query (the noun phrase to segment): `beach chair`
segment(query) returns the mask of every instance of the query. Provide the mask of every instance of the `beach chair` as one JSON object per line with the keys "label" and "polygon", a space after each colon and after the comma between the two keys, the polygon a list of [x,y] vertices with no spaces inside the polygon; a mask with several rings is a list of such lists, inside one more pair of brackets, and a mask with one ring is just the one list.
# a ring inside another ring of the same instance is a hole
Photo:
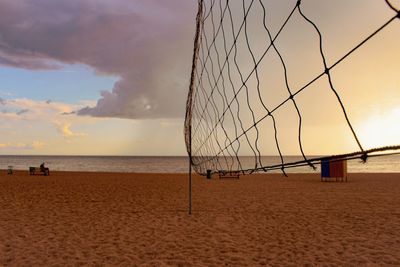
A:
{"label": "beach chair", "polygon": [[345,160],[338,159],[334,159],[332,160],[322,160],[321,163],[321,181],[330,181],[334,179],[336,181],[347,182],[347,161]]}

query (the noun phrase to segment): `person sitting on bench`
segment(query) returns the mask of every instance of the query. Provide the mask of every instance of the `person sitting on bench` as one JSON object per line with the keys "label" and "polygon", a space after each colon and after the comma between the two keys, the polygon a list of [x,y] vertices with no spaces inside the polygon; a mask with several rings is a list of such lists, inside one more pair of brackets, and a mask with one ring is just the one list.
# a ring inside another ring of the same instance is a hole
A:
{"label": "person sitting on bench", "polygon": [[45,167],[45,163],[43,162],[40,166],[41,173],[42,171],[44,173],[46,169]]}

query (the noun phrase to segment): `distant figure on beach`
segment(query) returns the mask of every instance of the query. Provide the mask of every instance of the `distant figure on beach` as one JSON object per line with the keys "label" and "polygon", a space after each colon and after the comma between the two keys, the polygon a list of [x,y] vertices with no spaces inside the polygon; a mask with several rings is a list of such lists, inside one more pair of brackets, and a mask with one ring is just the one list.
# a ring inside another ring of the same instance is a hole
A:
{"label": "distant figure on beach", "polygon": [[40,170],[40,173],[46,176],[50,175],[49,168],[47,167],[45,167],[45,162],[44,162],[38,167],[29,167],[29,171],[30,175],[35,175]]}
{"label": "distant figure on beach", "polygon": [[43,162],[40,166],[40,170],[43,172],[45,172],[46,167],[45,169],[45,163]]}

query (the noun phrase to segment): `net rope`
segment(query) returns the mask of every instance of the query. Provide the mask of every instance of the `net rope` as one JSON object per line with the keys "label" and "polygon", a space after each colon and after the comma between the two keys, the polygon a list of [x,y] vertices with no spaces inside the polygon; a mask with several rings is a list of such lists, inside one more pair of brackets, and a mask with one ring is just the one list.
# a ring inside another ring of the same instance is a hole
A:
{"label": "net rope", "polygon": [[[317,25],[302,9],[302,4],[300,0],[295,3],[283,23],[274,35],[267,22],[267,9],[263,0],[241,0],[242,16],[239,25],[232,9],[232,2],[228,0],[199,0],[195,34],[191,78],[187,101],[184,131],[187,150],[192,166],[197,173],[205,174],[207,170],[227,172],[240,172],[244,174],[256,171],[266,171],[279,169],[285,174],[285,169],[303,166],[309,166],[313,168],[323,159],[349,159],[360,158],[365,162],[370,155],[377,153],[386,154],[400,150],[400,145],[387,146],[365,150],[350,120],[345,106],[336,88],[332,78],[332,70],[361,47],[387,27],[400,18],[400,11],[387,0],[383,1],[394,13],[384,23],[337,60],[329,65],[326,58],[322,33]],[[347,126],[350,131],[358,149],[354,152],[326,157],[308,157],[304,151],[302,139],[303,117],[296,98],[323,77],[326,77],[331,91],[334,95],[340,107]],[[324,70],[299,88],[294,88],[290,85],[287,62],[276,44],[279,37],[293,18],[294,13],[306,22],[318,36],[319,46],[319,54]],[[259,67],[269,53],[275,53],[283,69],[284,81],[287,97],[276,106],[268,106],[262,96],[263,89]],[[276,112],[286,105],[290,105],[295,111],[298,119],[297,136],[297,141],[302,160],[293,162],[285,161],[281,143],[278,137],[280,130],[277,123]],[[271,118],[275,145],[281,163],[263,166],[260,144],[260,124],[267,118]],[[249,36],[249,13],[256,4],[262,9],[262,27],[268,37],[269,44],[265,46],[264,51],[257,57]],[[241,163],[240,152],[243,145],[250,148],[254,162],[251,168],[246,167]],[[238,59],[239,49],[244,50],[250,55],[252,67],[246,74]],[[254,90],[265,115],[257,117],[249,96]],[[251,125],[246,125],[240,109],[249,110]],[[245,45],[238,45],[240,35],[245,41]],[[255,81],[255,85],[250,84],[250,80]],[[205,24],[209,25],[206,31]]]}

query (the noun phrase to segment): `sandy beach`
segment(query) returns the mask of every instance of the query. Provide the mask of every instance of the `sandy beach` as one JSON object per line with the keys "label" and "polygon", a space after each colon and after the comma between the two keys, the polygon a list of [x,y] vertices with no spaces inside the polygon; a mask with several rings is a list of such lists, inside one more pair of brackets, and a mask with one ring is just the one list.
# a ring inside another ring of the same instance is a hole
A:
{"label": "sandy beach", "polygon": [[348,183],[333,182],[321,183],[318,174],[291,174],[289,178],[284,178],[279,174],[241,176],[240,180],[209,180],[199,176],[193,177],[193,213],[190,217],[187,212],[187,174],[137,174],[54,172],[49,176],[29,176],[27,172],[17,171],[11,176],[2,171],[0,178],[0,266],[77,266],[81,265],[106,266],[297,266],[302,265],[319,266],[323,265],[370,266],[400,266],[400,174],[350,174]]}

